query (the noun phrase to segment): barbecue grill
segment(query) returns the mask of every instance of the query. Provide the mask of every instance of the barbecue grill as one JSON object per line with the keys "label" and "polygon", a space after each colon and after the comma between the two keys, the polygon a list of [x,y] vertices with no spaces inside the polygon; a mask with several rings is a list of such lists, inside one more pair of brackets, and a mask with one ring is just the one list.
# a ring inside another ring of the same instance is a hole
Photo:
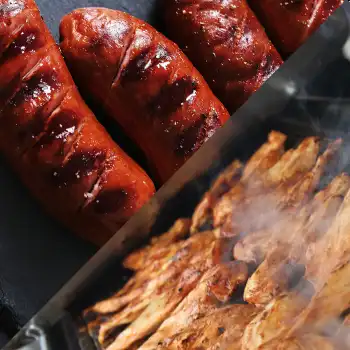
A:
{"label": "barbecue grill", "polygon": [[[89,337],[78,317],[85,308],[109,296],[119,289],[130,276],[130,271],[121,268],[121,259],[128,252],[146,242],[150,236],[165,232],[177,218],[191,216],[196,205],[217,175],[234,159],[247,160],[252,154],[266,139],[270,130],[278,130],[288,135],[288,146],[292,147],[304,137],[314,135],[329,139],[342,137],[345,144],[341,159],[334,172],[350,170],[350,136],[350,87],[348,83],[350,76],[350,4],[346,2],[318,31],[305,45],[286,62],[283,66],[234,116],[158,193],[117,235],[86,264],[16,336],[5,349],[61,350],[98,349],[98,345]],[[4,307],[1,315],[6,335],[11,337],[31,313],[33,308],[24,312],[14,295],[11,308]],[[64,269],[60,283],[94,252],[94,248],[76,241],[72,238],[77,258]],[[126,1],[123,9],[154,23],[152,2]],[[46,289],[44,280],[40,281],[41,268],[48,273],[54,266],[38,262],[34,280],[36,289],[40,290],[41,300],[45,299],[59,285],[51,283]],[[61,15],[51,11],[55,2],[42,6],[46,18],[55,13],[55,19]],[[63,2],[59,9],[63,14],[76,6],[70,2]],[[31,240],[38,241],[43,233],[33,231]],[[32,259],[33,253],[26,250],[23,258]],[[71,243],[69,237],[61,240],[62,245]],[[48,233],[48,239],[55,239],[55,233]],[[55,21],[50,21],[51,29],[55,29]],[[10,292],[4,288],[4,300]],[[113,7],[107,0],[103,5]],[[13,321],[16,314],[23,317]]]}

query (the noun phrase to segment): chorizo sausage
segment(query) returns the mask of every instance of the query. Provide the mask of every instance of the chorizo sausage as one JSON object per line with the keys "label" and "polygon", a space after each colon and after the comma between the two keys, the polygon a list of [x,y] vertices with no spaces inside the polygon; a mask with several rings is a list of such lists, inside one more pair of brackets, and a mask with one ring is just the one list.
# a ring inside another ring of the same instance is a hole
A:
{"label": "chorizo sausage", "polygon": [[286,58],[296,51],[305,41],[343,2],[343,0],[289,0],[285,1],[265,0],[249,0],[252,8],[266,29],[269,36],[280,52]]}
{"label": "chorizo sausage", "polygon": [[166,30],[169,37],[179,45],[202,74],[216,95],[231,113],[235,112],[282,64],[282,60],[279,54],[271,43],[264,30],[245,0],[163,0],[163,12]]}
{"label": "chorizo sausage", "polygon": [[73,11],[62,20],[60,30],[62,51],[75,80],[82,91],[91,96],[121,125],[125,132],[143,151],[158,182],[163,183],[168,180],[201,145],[212,136],[214,132],[228,120],[229,115],[225,108],[213,94],[203,78],[177,46],[146,23],[123,12],[99,8],[87,8]]}
{"label": "chorizo sausage", "polygon": [[118,147],[85,104],[77,91],[59,50],[41,17],[38,9],[33,0],[0,0],[0,151],[12,166],[30,191],[50,214],[82,237],[100,245],[106,242],[154,193],[154,185],[144,171]]}

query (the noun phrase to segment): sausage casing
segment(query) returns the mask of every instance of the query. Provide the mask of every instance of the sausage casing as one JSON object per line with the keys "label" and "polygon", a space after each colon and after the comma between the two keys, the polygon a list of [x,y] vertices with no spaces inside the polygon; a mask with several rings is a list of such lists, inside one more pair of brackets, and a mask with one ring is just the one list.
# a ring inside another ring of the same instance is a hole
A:
{"label": "sausage casing", "polygon": [[286,58],[296,51],[305,41],[343,2],[343,0],[288,0],[284,1],[266,0],[249,0],[251,6],[262,23],[265,27],[269,36],[280,52]]}
{"label": "sausage casing", "polygon": [[154,193],[154,185],[144,171],[117,146],[82,100],[74,84],[58,48],[41,17],[38,9],[33,0],[0,0],[0,150],[28,188],[50,214],[82,237],[98,244],[104,244]]}
{"label": "sausage casing", "polygon": [[75,80],[82,91],[91,96],[116,120],[130,137],[145,153],[155,177],[160,183],[164,183],[229,118],[228,112],[213,94],[203,78],[177,46],[144,22],[122,12],[98,8],[87,8],[74,11],[61,21],[61,48]]}
{"label": "sausage casing", "polygon": [[245,0],[163,0],[164,23],[169,37],[179,45],[203,75],[214,92],[232,114],[279,68],[282,63],[282,59],[270,41],[261,25]]}

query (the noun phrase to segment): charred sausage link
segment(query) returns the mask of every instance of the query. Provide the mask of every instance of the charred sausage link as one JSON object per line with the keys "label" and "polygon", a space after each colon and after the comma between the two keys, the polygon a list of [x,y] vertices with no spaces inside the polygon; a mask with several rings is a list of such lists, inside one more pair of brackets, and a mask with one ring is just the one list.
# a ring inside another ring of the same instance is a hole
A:
{"label": "charred sausage link", "polygon": [[282,60],[275,48],[271,43],[264,30],[245,0],[163,0],[163,10],[166,28],[170,38],[180,46],[203,75],[214,92],[231,113],[237,110],[271,75],[282,64]]}
{"label": "charred sausage link", "polygon": [[0,151],[6,157],[28,188],[48,212],[81,236],[98,244],[102,244],[111,237],[126,220],[146,202],[154,192],[154,186],[144,171],[135,164],[114,142],[82,100],[74,84],[58,48],[45,25],[33,0],[0,0]]}
{"label": "charred sausage link", "polygon": [[73,75],[81,89],[95,98],[122,127],[125,131],[140,147],[147,157],[155,175],[161,183],[165,182],[184,162],[228,120],[229,114],[213,94],[202,77],[176,45],[167,39],[146,23],[122,12],[98,8],[88,8],[74,11],[63,19],[61,25],[61,48]]}
{"label": "charred sausage link", "polygon": [[261,22],[265,27],[270,38],[282,55],[286,58],[296,51],[315,30],[345,1],[341,0],[289,0],[285,1],[265,0],[249,0],[250,5],[255,12]]}

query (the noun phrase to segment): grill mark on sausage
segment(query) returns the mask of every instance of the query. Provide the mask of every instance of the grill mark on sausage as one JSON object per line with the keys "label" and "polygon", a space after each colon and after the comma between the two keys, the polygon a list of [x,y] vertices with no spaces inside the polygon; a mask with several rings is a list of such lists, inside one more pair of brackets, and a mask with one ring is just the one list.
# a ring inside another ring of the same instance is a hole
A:
{"label": "grill mark on sausage", "polygon": [[18,35],[15,39],[7,48],[2,54],[0,60],[0,65],[4,64],[7,61],[29,52],[34,52],[39,49],[45,46],[45,39],[44,41],[42,35],[39,30],[40,29],[34,28],[28,29],[22,29]]}
{"label": "grill mark on sausage", "polygon": [[176,145],[176,154],[182,157],[187,156],[197,151],[215,132],[218,128],[222,126],[219,118],[217,112],[212,112],[208,115],[202,115],[202,118],[198,120],[191,126],[183,131],[178,137]]}
{"label": "grill mark on sausage", "polygon": [[[22,87],[22,82],[27,80],[27,78],[31,76],[33,72],[37,70],[46,58],[47,57],[41,57],[34,61],[23,69],[18,72],[14,75],[9,83],[0,90],[0,115],[8,104]],[[51,49],[54,48],[54,44],[53,46],[49,47],[46,53],[48,56]]]}
{"label": "grill mark on sausage", "polygon": [[127,39],[127,41],[125,45],[125,49],[122,55],[118,66],[116,70],[116,73],[112,81],[112,83],[110,89],[114,88],[112,87],[118,84],[123,67],[128,57],[136,36],[136,28],[134,27]]}
{"label": "grill mark on sausage", "polygon": [[108,214],[115,213],[122,209],[127,209],[126,207],[129,202],[133,202],[133,199],[137,199],[136,198],[135,192],[130,189],[120,188],[116,189],[110,190],[103,191],[103,190],[98,193],[95,198],[90,204],[95,212],[98,214]]}
{"label": "grill mark on sausage", "polygon": [[43,99],[49,101],[54,91],[61,87],[58,74],[53,70],[49,69],[48,71],[43,71],[33,75],[27,80],[23,81],[21,87],[17,92],[13,98],[9,102],[9,104],[15,107],[20,105],[25,102],[32,100],[38,100]]}
{"label": "grill mark on sausage", "polygon": [[[109,171],[108,161],[105,161],[105,166],[103,170],[92,187],[89,193],[86,193],[86,199],[82,206],[81,205],[80,211],[87,210],[91,208],[94,213],[101,214],[110,214],[115,213],[122,209],[125,210],[127,205],[129,202],[133,203],[137,197],[135,191],[131,188],[126,189],[125,187],[116,188],[111,190],[104,190],[104,184]],[[114,161],[111,158],[109,161]]]}
{"label": "grill mark on sausage", "polygon": [[152,51],[151,47],[146,47],[148,48],[143,49],[138,55],[128,62],[127,66],[122,69],[119,80],[120,85],[124,85],[128,83],[129,82],[134,82],[139,80],[143,78],[143,74],[145,70],[145,68],[147,64],[150,60],[150,58]]}
{"label": "grill mark on sausage", "polygon": [[76,151],[72,153],[67,162],[64,163],[61,167],[54,170],[52,174],[52,183],[59,187],[64,187],[81,182],[81,178],[92,175],[93,172],[102,168],[104,163],[106,159],[106,153],[104,150],[94,149],[87,152]]}
{"label": "grill mark on sausage", "polygon": [[21,31],[24,27],[24,24],[20,24],[11,34],[9,38],[8,35],[0,36],[0,61],[3,54],[9,47],[12,43],[13,41]]}
{"label": "grill mark on sausage", "polygon": [[163,46],[157,45],[154,49],[153,45],[143,49],[138,55],[128,62],[128,64],[122,70],[120,77],[120,83],[122,86],[128,83],[136,82],[147,78],[148,73],[156,66],[165,62],[171,58],[167,50]]}
{"label": "grill mark on sausage", "polygon": [[65,90],[60,94],[53,100],[51,100],[41,107],[37,111],[32,118],[27,124],[20,128],[19,133],[19,139],[22,144],[26,145],[23,154],[30,148],[35,146],[36,144],[45,133],[45,126],[49,123],[51,118],[62,103],[71,89],[66,90]]}
{"label": "grill mark on sausage", "polygon": [[166,85],[162,88],[160,92],[151,102],[148,107],[147,107],[151,114],[157,117],[164,119],[169,116],[175,112],[187,102],[190,100],[192,95],[194,98],[197,92],[198,86],[197,82],[193,80],[190,76],[185,76],[178,79],[171,84]]}
{"label": "grill mark on sausage", "polygon": [[72,111],[66,110],[61,110],[50,119],[50,120],[45,131],[35,145],[35,148],[45,149],[47,145],[52,145],[56,142],[59,152],[65,153],[69,153],[69,151],[78,136],[84,121],[80,118],[77,114]]}

